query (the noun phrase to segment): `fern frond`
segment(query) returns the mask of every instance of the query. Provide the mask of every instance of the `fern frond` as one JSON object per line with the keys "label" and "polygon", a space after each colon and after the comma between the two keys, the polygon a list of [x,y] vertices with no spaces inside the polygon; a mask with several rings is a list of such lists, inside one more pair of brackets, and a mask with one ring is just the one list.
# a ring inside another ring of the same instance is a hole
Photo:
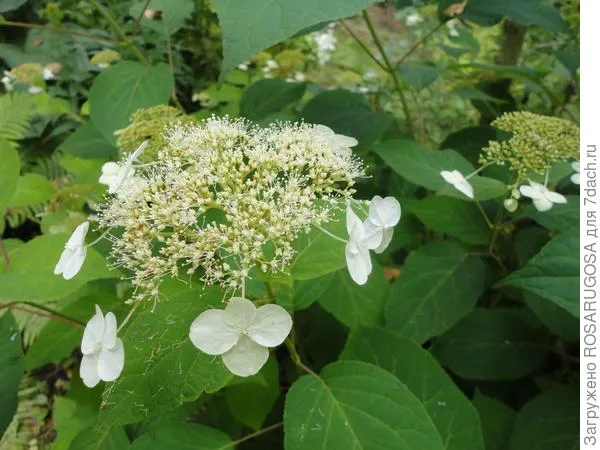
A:
{"label": "fern frond", "polygon": [[34,112],[34,105],[29,94],[21,92],[16,92],[0,96],[0,138],[11,142],[17,148],[16,141],[23,138],[26,135],[30,120],[32,119]]}
{"label": "fern frond", "polygon": [[42,204],[22,206],[11,208],[7,210],[4,217],[10,227],[14,229],[20,226],[28,220],[35,222],[39,222],[41,214],[45,211],[46,205],[42,203]]}

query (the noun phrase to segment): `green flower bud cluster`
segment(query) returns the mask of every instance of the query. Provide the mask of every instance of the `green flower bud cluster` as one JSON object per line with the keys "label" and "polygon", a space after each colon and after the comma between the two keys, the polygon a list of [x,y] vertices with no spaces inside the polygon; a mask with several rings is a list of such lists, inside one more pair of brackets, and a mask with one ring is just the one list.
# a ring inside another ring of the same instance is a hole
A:
{"label": "green flower bud cluster", "polygon": [[41,82],[43,83],[43,68],[40,64],[36,63],[25,63],[13,68],[10,72],[11,77],[17,82],[20,83],[32,85]]}
{"label": "green flower bud cluster", "polygon": [[148,141],[148,146],[139,159],[143,162],[148,162],[156,160],[158,153],[165,145],[165,137],[163,133],[166,127],[177,124],[190,124],[195,122],[195,118],[183,116],[182,112],[176,108],[165,105],[159,105],[153,107],[140,109],[133,114],[130,120],[130,124],[124,129],[117,131],[117,145],[123,153],[130,153],[140,146],[144,141]]}
{"label": "green flower bud cluster", "polygon": [[106,49],[94,54],[90,61],[92,64],[97,65],[103,68],[108,67],[112,63],[121,59],[121,55],[117,51],[109,49]]}
{"label": "green flower bud cluster", "polygon": [[554,117],[543,116],[528,112],[510,112],[491,122],[494,127],[513,134],[508,140],[500,142],[492,141],[484,148],[479,161],[482,165],[495,164],[502,166],[507,164],[511,170],[517,173],[518,179],[527,179],[527,174],[531,172],[542,174],[555,163],[579,158],[579,128],[569,121]]}

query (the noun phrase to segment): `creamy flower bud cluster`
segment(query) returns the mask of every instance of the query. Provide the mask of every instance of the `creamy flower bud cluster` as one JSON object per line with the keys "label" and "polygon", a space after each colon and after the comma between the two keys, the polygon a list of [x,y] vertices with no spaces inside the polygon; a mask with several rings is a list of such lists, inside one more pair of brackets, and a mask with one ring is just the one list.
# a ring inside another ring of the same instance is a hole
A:
{"label": "creamy flower bud cluster", "polygon": [[[329,221],[333,211],[351,197],[354,178],[363,174],[362,163],[353,156],[348,147],[356,144],[355,140],[338,135],[325,127],[305,124],[275,124],[265,128],[259,128],[240,119],[213,118],[199,124],[175,125],[166,130],[164,147],[158,151],[155,161],[138,167],[120,186],[116,195],[109,198],[99,213],[99,222],[104,228],[120,230],[107,236],[113,241],[112,255],[117,265],[129,269],[139,298],[157,294],[161,277],[196,277],[208,284],[219,284],[225,287],[238,288],[255,264],[264,272],[283,271],[294,255],[293,242],[300,234]],[[130,164],[129,157],[120,165]]]}

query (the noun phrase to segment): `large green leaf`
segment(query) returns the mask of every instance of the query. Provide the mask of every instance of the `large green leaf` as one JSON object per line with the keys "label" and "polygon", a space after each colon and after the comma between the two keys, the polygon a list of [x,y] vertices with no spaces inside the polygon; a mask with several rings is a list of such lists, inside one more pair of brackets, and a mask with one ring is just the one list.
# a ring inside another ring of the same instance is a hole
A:
{"label": "large green leaf", "polygon": [[154,18],[149,18],[142,14],[140,23],[142,27],[158,32],[167,36],[174,33],[183,27],[185,20],[191,17],[194,10],[194,0],[153,0],[149,2],[143,1],[134,3],[130,8],[129,12],[132,17],[139,17],[143,9],[156,12],[160,10],[160,17],[156,13]]}
{"label": "large green leaf", "polygon": [[473,400],[473,405],[477,408],[482,424],[486,450],[506,450],[513,426],[515,416],[515,412],[498,400],[486,396],[477,390]]}
{"label": "large green leaf", "polygon": [[508,380],[520,378],[533,372],[545,358],[546,352],[543,345],[544,333],[531,328],[522,317],[511,310],[490,310],[478,308],[446,333],[435,340],[433,351],[440,361],[458,375],[466,379],[485,380]]}
{"label": "large green leaf", "polygon": [[580,207],[580,196],[567,196],[567,204],[555,204],[550,210],[541,212],[536,209],[532,204],[528,205],[522,210],[521,215],[532,219],[544,227],[554,231],[564,231],[575,227],[579,227]]}
{"label": "large green leaf", "polygon": [[92,425],[77,434],[69,446],[69,450],[121,450],[129,448],[129,441],[123,427],[115,427],[110,429],[99,438],[95,433]]}
{"label": "large green leaf", "polygon": [[96,411],[83,407],[74,400],[60,396],[54,398],[52,410],[53,426],[57,434],[52,443],[52,450],[67,450],[74,439],[81,431],[90,427],[93,423],[97,415]]}
{"label": "large green leaf", "polygon": [[523,267],[512,274],[500,283],[500,286],[506,285],[517,287],[552,301],[573,315],[579,318],[579,229],[573,229],[562,233],[555,237]]}
{"label": "large green leaf", "polygon": [[364,328],[352,332],[340,359],[358,360],[375,364],[397,376],[424,405],[444,443],[444,450],[483,450],[484,445],[480,422],[475,408],[431,355],[417,344],[388,330],[375,328]]}
{"label": "large green leaf", "polygon": [[509,450],[563,450],[579,448],[579,421],[580,417],[579,390],[576,386],[559,386],[542,393],[529,402],[518,412],[510,440]]}
{"label": "large green leaf", "polygon": [[373,263],[373,272],[365,285],[359,286],[352,280],[347,270],[343,269],[337,272],[327,290],[320,296],[318,300],[322,307],[347,326],[351,328],[359,326],[371,326],[383,324],[383,313],[385,302],[388,296],[389,284],[384,275],[383,269],[379,264]]}
{"label": "large green leaf", "polygon": [[80,272],[72,280],[64,280],[60,275],[54,275],[54,268],[64,248],[69,236],[64,234],[44,235],[36,237],[9,254],[11,265],[7,268],[0,266],[0,301],[32,301],[41,303],[66,297],[76,291],[89,281],[104,278],[117,278],[121,275],[117,272],[108,270],[106,261],[93,248],[89,248],[86,259]]}
{"label": "large green leaf", "polygon": [[[469,199],[447,183],[439,173],[444,170],[448,171],[457,170],[466,176],[474,172],[474,168],[467,160],[454,150],[433,150],[423,147],[414,141],[408,140],[390,140],[373,145],[374,149],[389,167],[401,176],[412,183],[440,193],[444,195],[465,199]],[[475,200],[487,200],[505,195],[507,189],[504,183],[492,178],[473,176],[468,181],[473,185]]]}
{"label": "large green leaf", "polygon": [[77,128],[61,145],[61,148],[65,153],[74,155],[83,158],[97,158],[112,159],[117,156],[117,148],[115,147],[114,140],[108,138],[98,130],[94,124],[90,121]]}
{"label": "large green leaf", "polygon": [[306,89],[306,83],[291,83],[283,80],[271,79],[263,79],[249,86],[244,92],[240,100],[240,115],[251,120],[260,120],[272,113],[281,111],[283,108],[301,99]]}
{"label": "large green leaf", "polygon": [[17,408],[18,400],[17,395],[20,383],[24,370],[23,352],[22,351],[20,331],[11,313],[9,312],[0,317],[0,423],[0,438],[12,420]]}
{"label": "large green leaf", "polygon": [[580,326],[578,317],[573,316],[563,308],[550,300],[538,296],[529,292],[525,292],[523,296],[524,300],[527,305],[536,315],[545,326],[556,335],[567,341],[575,342],[579,340],[580,336]]}
{"label": "large green leaf", "polygon": [[49,180],[41,175],[33,173],[27,173],[18,179],[17,187],[12,197],[8,203],[8,207],[19,207],[37,204],[45,202],[51,199],[54,195],[55,191]]}
{"label": "large green leaf", "polygon": [[255,430],[260,429],[267,416],[280,395],[279,376],[279,368],[276,358],[272,355],[259,373],[253,376],[245,378],[235,378],[226,389],[225,395],[231,413],[234,418],[241,423]]}
{"label": "large green leaf", "polygon": [[373,111],[362,95],[345,90],[322,91],[307,103],[302,112],[303,117],[308,123],[321,124],[328,126],[338,133],[356,138],[362,146],[377,140],[386,132],[393,122],[393,117],[388,114]]}
{"label": "large green leaf", "polygon": [[424,89],[434,83],[438,77],[444,72],[444,69],[429,63],[404,62],[397,69],[403,81],[407,83],[418,90]]}
{"label": "large green leaf", "polygon": [[91,119],[94,125],[110,143],[114,144],[116,140],[114,132],[127,126],[132,113],[138,109],[167,103],[173,83],[173,79],[168,66],[162,63],[152,67],[148,67],[136,62],[123,61],[103,71],[95,80],[89,95]]}
{"label": "large green leaf", "polygon": [[187,450],[221,450],[234,447],[229,437],[224,433],[204,425],[192,423],[166,423],[152,429],[135,440],[128,448],[130,450],[164,450],[168,449]]}
{"label": "large green leaf", "polygon": [[364,8],[371,4],[375,0],[331,0],[324,2],[317,0],[311,0],[304,2],[297,2],[282,0],[254,0],[250,2],[243,0],[214,0],[214,5],[218,15],[223,37],[223,48],[224,58],[221,71],[221,77],[254,54],[262,50],[280,42],[306,28],[320,23],[354,15]]}
{"label": "large green leaf", "polygon": [[220,359],[203,353],[192,345],[188,338],[189,328],[194,319],[208,307],[221,307],[224,293],[217,288],[184,291],[174,295],[137,315],[126,329],[123,338],[125,348],[126,362],[124,370],[118,380],[107,389],[104,408],[100,411],[99,428],[101,432],[113,426],[137,422],[146,418],[153,414],[163,413],[180,405],[184,402],[195,400],[204,392],[213,392],[224,386],[232,376],[224,367]]}
{"label": "large green leaf", "polygon": [[20,159],[17,150],[12,148],[8,141],[0,138],[0,207],[6,204],[12,197],[17,186],[20,172]]}
{"label": "large green leaf", "polygon": [[481,212],[475,204],[470,202],[465,202],[454,198],[442,196],[431,196],[419,201],[410,203],[410,211],[415,214],[420,221],[433,230],[453,236],[466,243],[473,244],[487,244],[490,239],[490,230]]}
{"label": "large green leaf", "polygon": [[392,285],[385,313],[386,321],[388,327],[418,342],[422,342],[447,330],[473,309],[483,290],[485,273],[483,264],[479,257],[470,255],[458,244],[447,242],[436,242],[425,246],[410,254],[401,270],[401,274]]}
{"label": "large green leaf", "polygon": [[322,370],[320,378],[305,375],[293,384],[286,398],[284,417],[285,450],[344,449],[387,450],[412,450],[416,449],[439,450],[444,448],[440,436],[421,402],[392,374],[374,365],[356,361],[339,361],[329,365]]}

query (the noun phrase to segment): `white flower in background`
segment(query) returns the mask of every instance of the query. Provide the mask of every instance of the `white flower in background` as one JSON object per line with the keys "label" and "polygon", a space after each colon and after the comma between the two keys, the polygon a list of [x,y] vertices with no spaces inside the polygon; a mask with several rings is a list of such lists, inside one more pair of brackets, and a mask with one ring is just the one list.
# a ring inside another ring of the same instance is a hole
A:
{"label": "white flower in background", "polygon": [[36,95],[42,92],[43,90],[41,87],[37,86],[31,86],[28,88],[28,92],[31,94]]}
{"label": "white flower in background", "polygon": [[249,62],[247,61],[242,63],[237,66],[238,69],[243,71],[247,71],[249,67]]}
{"label": "white flower in background", "polygon": [[530,181],[529,185],[525,185],[520,187],[521,194],[532,199],[533,203],[537,210],[542,212],[551,209],[554,204],[562,204],[567,203],[567,199],[561,194],[548,190],[547,187],[542,184]]}
{"label": "white flower in background", "polygon": [[422,22],[423,20],[421,16],[415,11],[412,12],[406,16],[405,21],[406,26],[411,27],[415,26]]}
{"label": "white flower in background", "polygon": [[14,78],[10,72],[5,70],[3,76],[0,80],[2,82],[4,86],[6,91],[12,91],[14,87],[13,85],[14,79]]}
{"label": "white flower in background", "polygon": [[362,222],[349,205],[346,212],[346,226],[349,237],[345,247],[345,254],[347,266],[351,277],[358,285],[364,285],[367,281],[369,276],[372,271],[372,265],[369,250],[378,248],[382,239],[382,231],[379,229],[371,229],[367,230]]}
{"label": "white flower in background", "polygon": [[48,67],[44,67],[42,75],[44,80],[51,80],[55,78],[54,73],[51,68]]}
{"label": "white flower in background", "polygon": [[111,194],[115,194],[126,181],[134,177],[135,171],[133,168],[133,163],[141,154],[148,145],[148,141],[144,141],[125,161],[123,165],[113,162],[105,163],[102,167],[102,174],[99,179],[99,183],[104,184],[108,186],[108,192]]}
{"label": "white flower in background", "polygon": [[279,64],[274,60],[270,59],[266,61],[264,66],[263,67],[263,71],[265,78],[272,78],[273,74],[272,75],[272,71],[279,68]]}
{"label": "white flower in background", "polygon": [[85,239],[89,226],[89,222],[85,221],[76,228],[67,242],[58,262],[55,267],[54,272],[55,275],[62,275],[65,280],[68,280],[74,277],[81,269],[87,253],[87,248],[85,245]]}
{"label": "white flower in background", "polygon": [[575,184],[579,185],[580,183],[580,163],[579,161],[575,161],[571,163],[571,165],[572,169],[576,172],[571,175],[570,179],[573,184]]}
{"label": "white flower in background", "polygon": [[98,69],[103,70],[109,67],[111,65],[108,63],[98,63],[96,65]]}
{"label": "white flower in background", "polygon": [[274,304],[263,305],[258,308],[250,301],[244,298],[234,297],[228,303],[224,310],[218,309],[210,309],[200,314],[191,325],[189,335],[191,341],[199,350],[210,355],[221,355],[224,364],[233,374],[243,377],[251,376],[257,373],[267,361],[269,354],[268,348],[280,345],[288,335],[292,326],[292,319],[289,313],[282,307]]}
{"label": "white flower in background", "polygon": [[392,240],[393,234],[393,227],[397,225],[401,216],[401,207],[398,201],[393,197],[389,197],[383,198],[379,196],[375,196],[371,201],[369,207],[369,213],[364,225],[367,235],[372,235],[380,231],[382,235],[380,244],[373,250],[377,253],[382,253]]}
{"label": "white flower in background", "polygon": [[460,32],[458,30],[457,25],[458,21],[456,19],[452,19],[452,20],[447,21],[445,25],[446,25],[448,35],[451,37],[458,37],[460,36]]}
{"label": "white flower in background", "polygon": [[84,384],[88,387],[94,387],[101,381],[112,381],[116,380],[122,371],[124,366],[124,349],[122,341],[117,336],[117,324],[115,315],[111,312],[108,312],[105,317],[97,304],[96,307],[96,313],[89,321],[86,325],[83,335],[81,346],[81,350],[83,354],[80,369],[80,375]]}
{"label": "white flower in background", "polygon": [[330,128],[326,126],[322,125],[314,125],[314,131],[318,136],[326,141],[331,148],[334,153],[341,154],[347,154],[351,151],[350,147],[357,146],[358,142],[355,138],[347,136],[341,134],[337,134]]}
{"label": "white flower in background", "polygon": [[312,37],[317,45],[317,59],[320,66],[324,65],[328,63],[331,59],[331,54],[335,51],[337,43],[337,39],[334,35],[333,28],[331,25],[326,31],[317,33]]}
{"label": "white flower in background", "polygon": [[474,191],[472,186],[462,174],[457,170],[451,171],[441,171],[440,174],[446,182],[450,184],[459,191],[465,195],[472,199],[474,198]]}

